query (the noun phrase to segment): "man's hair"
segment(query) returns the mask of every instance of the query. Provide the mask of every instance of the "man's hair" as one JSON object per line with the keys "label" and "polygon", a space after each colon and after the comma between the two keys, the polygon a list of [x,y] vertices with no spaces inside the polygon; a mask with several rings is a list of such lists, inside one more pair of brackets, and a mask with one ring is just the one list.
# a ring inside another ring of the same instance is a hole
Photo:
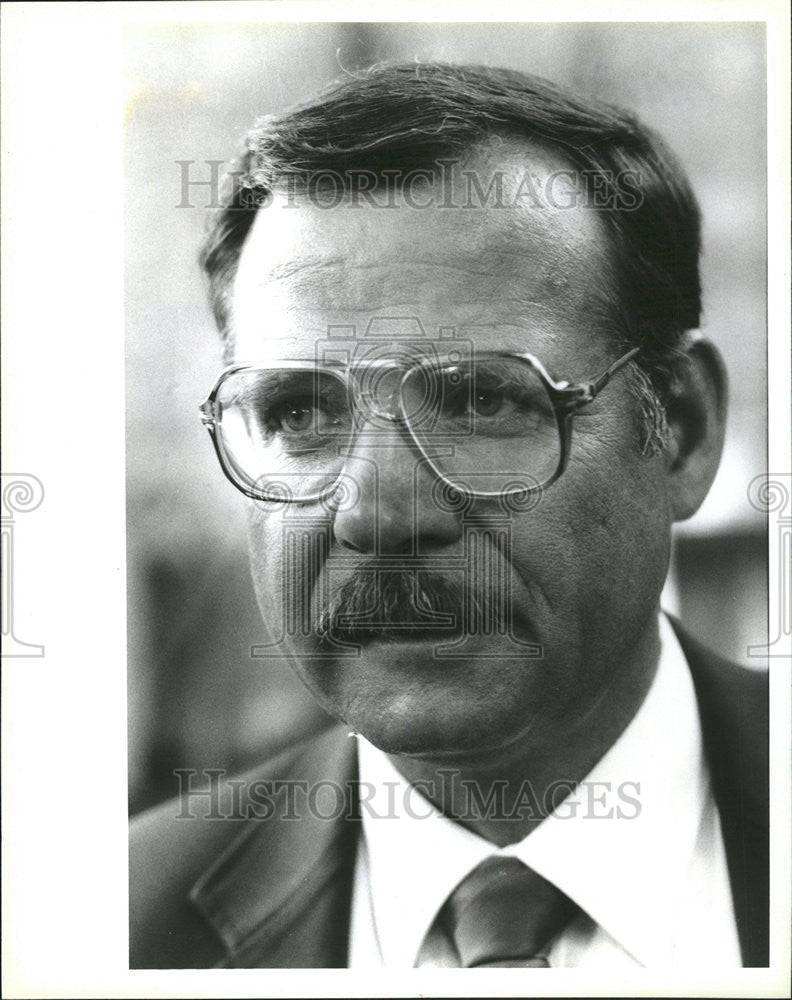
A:
{"label": "man's hair", "polygon": [[435,63],[378,64],[356,76],[344,78],[310,101],[278,115],[261,118],[254,125],[229,177],[233,179],[211,224],[201,252],[201,263],[208,277],[211,303],[221,334],[229,336],[232,286],[243,244],[258,209],[269,201],[278,185],[288,181],[292,191],[307,193],[329,172],[350,186],[356,173],[373,174],[380,189],[397,189],[410,171],[422,170],[439,178],[440,160],[467,155],[493,138],[524,140],[554,149],[577,174],[606,225],[612,252],[607,268],[615,277],[617,298],[609,303],[610,321],[621,344],[642,347],[628,374],[642,414],[642,447],[646,452],[660,449],[666,432],[664,404],[684,354],[680,349],[685,332],[699,327],[701,304],[699,272],[700,224],[698,208],[685,174],[663,141],[632,115],[610,105],[584,99],[542,78],[503,69]]}

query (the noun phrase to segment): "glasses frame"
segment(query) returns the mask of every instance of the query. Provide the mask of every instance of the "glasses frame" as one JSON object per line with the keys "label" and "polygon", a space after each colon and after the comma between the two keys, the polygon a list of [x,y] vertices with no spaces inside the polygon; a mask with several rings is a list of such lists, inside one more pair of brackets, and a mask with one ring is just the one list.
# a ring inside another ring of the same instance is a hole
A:
{"label": "glasses frame", "polygon": [[332,485],[310,496],[297,498],[270,495],[262,490],[256,491],[240,481],[233,472],[233,463],[225,448],[219,426],[221,419],[217,399],[220,389],[231,376],[240,372],[284,368],[299,370],[324,371],[334,374],[350,389],[351,374],[376,368],[404,369],[397,394],[399,409],[396,413],[375,409],[377,416],[405,429],[414,445],[437,478],[449,487],[465,497],[482,499],[531,494],[547,488],[560,478],[567,466],[571,449],[574,414],[598,396],[613,376],[641,351],[637,346],[620,357],[599,375],[594,378],[574,383],[553,378],[538,358],[528,352],[489,351],[477,353],[476,358],[489,359],[502,358],[517,359],[529,365],[543,383],[553,408],[560,444],[559,461],[553,474],[542,482],[530,487],[519,486],[511,490],[478,491],[456,483],[445,474],[426,451],[411,426],[403,408],[402,392],[405,380],[417,370],[455,367],[452,363],[429,357],[408,366],[384,360],[357,362],[347,365],[317,365],[314,361],[278,359],[264,366],[240,363],[229,366],[218,377],[207,396],[199,405],[202,422],[209,433],[223,473],[238,490],[251,499],[273,503],[296,503],[305,504],[329,498],[336,490],[342,475],[342,470]]}

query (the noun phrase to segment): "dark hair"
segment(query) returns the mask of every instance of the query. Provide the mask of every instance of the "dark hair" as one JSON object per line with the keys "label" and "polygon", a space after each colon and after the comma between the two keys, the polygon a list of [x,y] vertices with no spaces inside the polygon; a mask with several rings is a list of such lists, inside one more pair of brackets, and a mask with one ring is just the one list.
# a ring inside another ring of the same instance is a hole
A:
{"label": "dark hair", "polygon": [[[541,78],[509,70],[475,66],[411,63],[375,65],[358,76],[338,81],[314,99],[277,116],[266,116],[255,123],[230,177],[234,178],[213,221],[201,251],[201,262],[209,279],[211,304],[221,333],[228,334],[230,291],[243,244],[257,210],[268,201],[277,185],[290,177],[305,192],[318,171],[348,178],[357,170],[375,174],[381,188],[397,187],[405,172],[423,169],[437,176],[439,159],[464,155],[493,137],[526,139],[554,148],[589,184],[592,177],[606,187],[602,216],[609,231],[618,297],[611,318],[625,344],[641,346],[631,381],[650,429],[647,444],[657,448],[664,433],[663,401],[673,380],[683,333],[698,326],[701,308],[699,272],[700,224],[698,207],[684,173],[663,141],[629,114],[612,106],[584,99]],[[620,178],[632,178],[640,194],[625,211]]]}

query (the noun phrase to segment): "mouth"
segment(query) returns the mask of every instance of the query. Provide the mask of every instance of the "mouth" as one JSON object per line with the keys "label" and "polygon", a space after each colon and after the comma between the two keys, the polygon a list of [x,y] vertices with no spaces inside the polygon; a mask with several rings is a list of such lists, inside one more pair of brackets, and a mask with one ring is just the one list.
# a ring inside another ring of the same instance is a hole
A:
{"label": "mouth", "polygon": [[465,631],[455,623],[445,627],[432,626],[424,627],[409,624],[397,625],[357,625],[349,623],[329,630],[320,636],[323,645],[335,643],[367,646],[379,643],[390,645],[418,645],[452,641],[464,637]]}

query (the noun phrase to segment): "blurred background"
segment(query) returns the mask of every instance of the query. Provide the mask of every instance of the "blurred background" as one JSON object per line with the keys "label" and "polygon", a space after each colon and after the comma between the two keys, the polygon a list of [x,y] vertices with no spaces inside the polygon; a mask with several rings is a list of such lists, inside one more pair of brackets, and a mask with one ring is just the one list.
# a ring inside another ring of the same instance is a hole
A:
{"label": "blurred background", "polygon": [[746,650],[767,641],[766,516],[753,509],[746,496],[750,482],[766,470],[765,26],[743,23],[458,23],[169,24],[126,27],[125,56],[127,467],[129,746],[130,808],[132,813],[177,793],[174,768],[243,767],[321,724],[323,716],[283,663],[250,659],[249,648],[264,639],[249,579],[244,531],[244,499],[222,476],[196,408],[221,368],[219,346],[196,261],[209,195],[207,187],[190,190],[191,207],[182,207],[181,161],[193,161],[191,179],[209,179],[209,159],[229,163],[252,120],[306,98],[335,77],[384,59],[436,59],[497,65],[535,73],[630,109],[665,136],[688,172],[704,215],[703,275],[706,332],[721,346],[731,377],[731,412],[722,470],[702,511],[678,530],[664,604],[719,653],[755,667],[766,665]]}

